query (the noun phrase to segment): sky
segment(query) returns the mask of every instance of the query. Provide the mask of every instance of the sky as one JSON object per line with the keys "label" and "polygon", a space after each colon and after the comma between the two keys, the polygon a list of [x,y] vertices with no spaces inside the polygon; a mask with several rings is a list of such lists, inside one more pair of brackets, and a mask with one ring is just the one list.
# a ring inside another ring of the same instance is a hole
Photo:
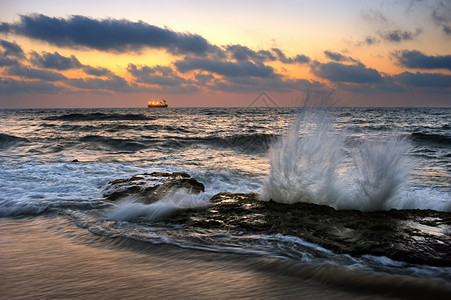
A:
{"label": "sky", "polygon": [[0,0],[0,108],[145,107],[149,100],[165,98],[171,107],[262,106],[298,106],[308,93],[315,99],[331,98],[336,105],[373,107],[398,106],[451,107],[451,0],[336,0],[303,1],[282,0],[176,1],[104,0],[100,1]]}

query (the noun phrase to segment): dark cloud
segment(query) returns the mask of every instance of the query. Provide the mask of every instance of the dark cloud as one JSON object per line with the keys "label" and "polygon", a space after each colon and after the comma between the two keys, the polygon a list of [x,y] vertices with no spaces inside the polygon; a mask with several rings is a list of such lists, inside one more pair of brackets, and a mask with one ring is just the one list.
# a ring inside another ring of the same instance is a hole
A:
{"label": "dark cloud", "polygon": [[112,72],[108,69],[101,67],[95,67],[87,65],[83,65],[82,69],[86,74],[96,76],[98,77],[103,76],[112,76],[115,74]]}
{"label": "dark cloud", "polygon": [[240,61],[244,61],[244,60],[256,62],[275,61],[277,60],[283,63],[288,64],[298,63],[301,64],[310,63],[310,58],[304,55],[297,55],[294,57],[287,57],[283,51],[277,48],[272,48],[271,51],[265,50],[255,51],[245,46],[239,45],[230,45],[225,48],[226,52],[231,54],[230,58]]}
{"label": "dark cloud", "polygon": [[208,73],[196,73],[194,76],[196,81],[199,85],[204,86],[211,82],[211,81],[215,79],[215,78],[212,74]]}
{"label": "dark cloud", "polygon": [[30,60],[33,64],[39,67],[50,69],[61,70],[76,69],[82,67],[82,65],[74,55],[67,57],[61,55],[57,52],[52,53],[42,52],[42,55],[32,51]]}
{"label": "dark cloud", "polygon": [[3,23],[0,26],[0,31],[9,32],[50,43],[62,47],[70,47],[77,48],[84,47],[101,50],[122,52],[131,51],[139,51],[145,47],[160,48],[165,49],[172,53],[204,53],[215,46],[210,45],[207,40],[200,36],[192,34],[175,32],[169,29],[157,27],[143,22],[133,22],[125,20],[107,19],[99,20],[77,15],[71,16],[66,19],[62,18],[50,17],[40,14],[33,14],[31,15],[22,15],[20,22],[11,24]]}
{"label": "dark cloud", "polygon": [[403,73],[393,76],[394,80],[405,85],[420,88],[429,88],[444,89],[451,90],[451,75],[449,75],[438,73],[422,73],[418,72],[414,73],[408,72],[403,72]]}
{"label": "dark cloud", "polygon": [[0,56],[0,67],[9,66],[18,66],[19,64],[19,62],[15,59],[10,58],[2,56],[1,58]]}
{"label": "dark cloud", "polygon": [[311,67],[313,72],[316,76],[324,78],[334,82],[362,83],[368,83],[379,82],[381,79],[381,74],[376,70],[372,68],[368,68],[361,63],[358,63],[350,65],[334,62],[326,63],[322,63],[315,61]]}
{"label": "dark cloud", "polygon": [[372,36],[367,36],[362,40],[357,42],[356,45],[359,46],[364,46],[362,45],[370,46],[378,44],[380,42],[376,37]]}
{"label": "dark cloud", "polygon": [[33,79],[38,79],[42,81],[47,81],[52,82],[64,80],[65,78],[62,74],[52,71],[44,70],[22,66],[15,66],[10,68],[7,72],[10,75],[14,76],[18,76],[22,78]]}
{"label": "dark cloud", "polygon": [[18,61],[24,58],[24,53],[22,49],[17,43],[4,40],[0,39],[0,67],[7,66],[17,66],[21,63]]}
{"label": "dark cloud", "polygon": [[22,58],[24,57],[24,53],[22,49],[18,44],[14,42],[10,42],[5,40],[0,39],[0,47],[2,48],[1,55],[4,56],[11,57]]}
{"label": "dark cloud", "polygon": [[418,36],[422,33],[422,29],[416,29],[416,31],[414,32],[397,30],[387,31],[379,34],[385,40],[391,42],[399,42],[408,40],[412,40]]}
{"label": "dark cloud", "polygon": [[286,56],[281,50],[277,48],[273,48],[272,50],[277,56],[278,60],[282,62],[283,63],[289,64],[296,63],[303,64],[308,63],[310,62],[310,58],[304,55],[297,55],[294,57],[290,57],[292,58],[286,57]]}
{"label": "dark cloud", "polygon": [[444,33],[448,36],[451,36],[451,4],[449,1],[445,2],[440,1],[436,7],[432,10],[431,16],[435,24],[442,29],[443,33]]}
{"label": "dark cloud", "polygon": [[8,78],[0,78],[0,95],[28,94],[49,94],[59,92],[63,90],[63,87],[57,86],[51,83],[40,81],[25,81],[21,80],[19,81],[14,79]]}
{"label": "dark cloud", "polygon": [[415,50],[405,50],[401,51],[397,51],[393,53],[393,57],[395,57],[400,65],[408,68],[421,69],[446,69],[451,70],[451,55],[439,56],[429,56],[424,54],[419,51]]}
{"label": "dark cloud", "polygon": [[255,51],[245,46],[239,45],[229,45],[225,47],[225,51],[230,54],[231,58],[239,61],[248,60],[263,62],[264,61],[272,61],[276,60],[276,57],[269,51],[263,50],[259,51]]}
{"label": "dark cloud", "polygon": [[330,59],[339,62],[347,61],[350,62],[357,62],[356,60],[351,57],[342,55],[341,53],[334,52],[327,50],[323,53]]}
{"label": "dark cloud", "polygon": [[231,62],[214,60],[206,58],[207,59],[195,58],[185,58],[184,60],[180,60],[175,62],[174,64],[180,72],[185,72],[197,70],[201,70],[210,72],[229,77],[245,77],[249,76],[254,77],[269,77],[275,75],[273,68],[265,65],[261,63],[255,63],[248,61]]}
{"label": "dark cloud", "polygon": [[275,92],[280,92],[303,91],[307,90],[316,91],[322,90],[325,88],[323,84],[315,81],[312,82],[304,79],[285,79],[280,76],[274,76],[269,78],[253,77],[249,77],[241,78],[233,77],[213,80],[208,87],[211,90],[218,90],[218,91],[235,93],[239,92],[244,93],[257,93],[263,90],[269,90]]}
{"label": "dark cloud", "polygon": [[96,78],[87,78],[83,79],[79,78],[74,78],[68,79],[64,82],[67,84],[74,87],[85,90],[98,91],[106,91],[113,92],[111,91],[122,92],[132,92],[134,91],[130,86],[126,80],[119,76],[113,75],[106,79]]}
{"label": "dark cloud", "polygon": [[139,65],[129,64],[127,68],[128,72],[133,75],[137,82],[146,83],[154,85],[167,86],[174,86],[186,84],[187,80],[177,75],[174,70],[170,67],[162,66],[156,66],[152,67]]}

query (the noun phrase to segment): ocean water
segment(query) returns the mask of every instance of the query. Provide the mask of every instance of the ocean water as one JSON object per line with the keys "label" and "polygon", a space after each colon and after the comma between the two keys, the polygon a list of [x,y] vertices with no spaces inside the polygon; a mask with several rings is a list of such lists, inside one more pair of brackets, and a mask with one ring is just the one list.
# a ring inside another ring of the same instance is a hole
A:
{"label": "ocean water", "polygon": [[[104,244],[96,242],[96,247],[109,247],[108,239],[122,239],[151,245],[174,246],[191,251],[243,255],[269,261],[257,263],[282,270],[283,276],[313,280],[320,285],[338,283],[351,291],[378,275],[386,289],[390,289],[391,276],[404,276],[407,288],[422,286],[426,290],[439,284],[451,285],[451,268],[410,265],[383,257],[341,255],[294,237],[281,235],[267,236],[244,235],[238,232],[201,231],[164,222],[164,217],[179,209],[205,207],[212,196],[220,192],[259,193],[262,201],[272,200],[284,203],[307,202],[329,205],[337,209],[356,209],[364,211],[414,208],[451,211],[451,109],[437,108],[172,108],[155,110],[138,109],[66,109],[0,110],[0,217],[4,220],[25,218],[31,222],[44,218],[47,225],[53,217],[63,233],[74,225],[82,229],[75,239],[92,241],[92,236],[102,237]],[[150,205],[141,204],[129,199],[113,205],[101,196],[109,181],[155,171],[185,172],[205,184],[205,192],[198,195],[179,193]],[[292,298],[300,291],[290,290]],[[134,222],[138,218],[147,222]]]}

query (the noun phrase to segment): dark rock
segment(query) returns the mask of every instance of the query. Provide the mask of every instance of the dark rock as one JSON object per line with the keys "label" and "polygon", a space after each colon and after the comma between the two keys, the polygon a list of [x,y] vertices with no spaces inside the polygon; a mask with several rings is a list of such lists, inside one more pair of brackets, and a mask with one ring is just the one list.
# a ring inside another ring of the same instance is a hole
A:
{"label": "dark rock", "polygon": [[438,266],[451,266],[451,213],[428,210],[398,210],[371,212],[364,212],[349,210],[336,210],[331,207],[307,203],[282,204],[271,201],[267,202],[259,201],[257,194],[242,194],[220,193],[211,198],[210,205],[206,210],[186,211],[180,211],[167,222],[183,223],[189,226],[196,227],[254,234],[281,234],[299,237],[307,241],[320,245],[337,253],[343,253],[356,256],[368,254],[379,256],[386,256],[395,260],[418,264],[424,264]]}
{"label": "dark rock", "polygon": [[188,192],[198,194],[196,193],[204,192],[205,188],[203,184],[199,182],[186,173],[176,172],[171,173],[161,172],[154,172],[135,175],[130,178],[113,180],[109,182],[109,186],[104,191],[103,196],[110,200],[116,200],[133,195],[138,197],[145,203],[152,203],[162,198],[169,193],[182,188],[187,190]]}
{"label": "dark rock", "polygon": [[74,163],[78,163],[80,161],[77,159],[75,159],[70,162]]}

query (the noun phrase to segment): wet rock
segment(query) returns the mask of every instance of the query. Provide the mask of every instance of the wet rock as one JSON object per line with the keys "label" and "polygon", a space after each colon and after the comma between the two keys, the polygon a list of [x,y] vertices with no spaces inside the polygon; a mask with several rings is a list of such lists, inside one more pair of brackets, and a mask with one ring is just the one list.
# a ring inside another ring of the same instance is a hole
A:
{"label": "wet rock", "polygon": [[196,194],[204,191],[205,189],[204,185],[186,173],[178,172],[168,173],[170,172],[154,172],[135,175],[129,178],[110,181],[108,186],[104,191],[103,196],[109,200],[116,200],[130,196],[135,196],[145,203],[152,203],[162,198],[168,194],[179,189],[186,189],[188,192]]}
{"label": "wet rock", "polygon": [[257,194],[241,194],[221,193],[212,197],[208,209],[199,211],[180,211],[168,221],[206,229],[217,229],[233,232],[240,232],[252,234],[281,234],[299,237],[307,241],[320,245],[337,253],[343,253],[355,256],[364,255],[386,256],[392,259],[411,263],[451,267],[451,213],[428,210],[399,210],[368,212],[336,210],[331,207],[307,203],[282,204],[271,201],[267,202],[259,201]]}

